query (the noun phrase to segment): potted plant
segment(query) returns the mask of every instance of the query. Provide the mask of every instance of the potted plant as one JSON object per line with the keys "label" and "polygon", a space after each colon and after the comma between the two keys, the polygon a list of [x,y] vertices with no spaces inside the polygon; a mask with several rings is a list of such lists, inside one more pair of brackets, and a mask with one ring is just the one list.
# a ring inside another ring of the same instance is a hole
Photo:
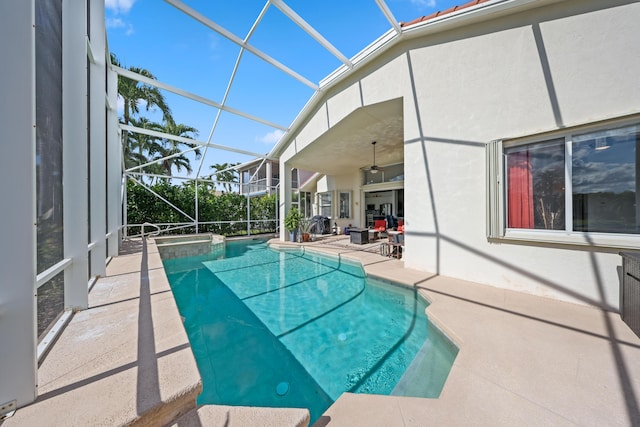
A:
{"label": "potted plant", "polygon": [[312,226],[314,222],[309,218],[307,218],[301,217],[299,223],[300,232],[302,236],[302,241],[305,242],[309,242],[310,240],[310,231]]}
{"label": "potted plant", "polygon": [[298,232],[301,217],[299,212],[296,207],[292,207],[287,214],[284,219],[284,224],[285,228],[289,231],[290,235],[290,242],[296,242],[297,236],[297,230]]}

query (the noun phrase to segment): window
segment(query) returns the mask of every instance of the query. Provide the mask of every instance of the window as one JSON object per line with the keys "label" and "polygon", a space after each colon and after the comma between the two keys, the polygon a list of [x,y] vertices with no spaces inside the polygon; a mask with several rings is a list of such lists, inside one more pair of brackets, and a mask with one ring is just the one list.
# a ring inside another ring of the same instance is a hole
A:
{"label": "window", "polygon": [[350,203],[351,193],[348,191],[339,191],[339,207],[338,218],[350,218],[351,202]]}
{"label": "window", "polygon": [[505,149],[506,163],[505,173],[507,180],[507,226],[511,228],[540,229],[556,230],[564,229],[565,207],[565,200],[564,170],[565,158],[564,139]]}
{"label": "window", "polygon": [[332,192],[323,192],[318,194],[318,203],[319,215],[330,218],[332,218]]}
{"label": "window", "polygon": [[404,181],[404,163],[392,165],[387,165],[374,172],[370,171],[363,171],[362,180],[362,185],[367,185],[384,183],[389,182],[400,182]]}
{"label": "window", "polygon": [[304,218],[308,218],[312,217],[311,198],[311,193],[302,191],[295,191],[291,193],[292,207],[296,207]]}
{"label": "window", "polygon": [[302,191],[300,193],[300,204],[299,208],[301,213],[305,218],[309,218],[313,216],[312,211],[312,204],[311,193]]}
{"label": "window", "polygon": [[572,176],[573,230],[580,231],[640,234],[640,202],[640,193],[638,188],[640,184],[639,162],[640,150],[640,129],[635,126],[576,136],[572,141],[571,146],[573,154],[571,164]]}
{"label": "window", "polygon": [[611,236],[640,235],[640,126],[634,125],[576,131],[549,139],[523,143],[494,142],[488,145],[488,235],[493,238],[535,236],[532,232],[541,230],[556,234],[554,238],[551,234],[537,236],[554,240],[567,241],[563,236],[576,237],[587,236],[583,233],[605,233]]}

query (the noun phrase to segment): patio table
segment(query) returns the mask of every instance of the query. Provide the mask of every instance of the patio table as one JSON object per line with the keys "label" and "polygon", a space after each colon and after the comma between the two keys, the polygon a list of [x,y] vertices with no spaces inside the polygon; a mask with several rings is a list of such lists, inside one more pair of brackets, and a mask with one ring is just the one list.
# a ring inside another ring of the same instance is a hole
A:
{"label": "patio table", "polygon": [[364,244],[369,243],[368,232],[370,230],[363,228],[352,228],[349,230],[350,234],[350,242],[354,244]]}

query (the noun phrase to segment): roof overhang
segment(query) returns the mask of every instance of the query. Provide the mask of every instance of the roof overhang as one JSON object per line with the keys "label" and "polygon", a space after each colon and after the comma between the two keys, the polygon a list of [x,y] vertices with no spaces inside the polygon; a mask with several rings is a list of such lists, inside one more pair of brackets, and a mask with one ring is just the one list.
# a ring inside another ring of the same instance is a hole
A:
{"label": "roof overhang", "polygon": [[372,142],[376,140],[376,163],[380,166],[404,162],[404,151],[403,102],[401,97],[393,100],[358,108],[288,160],[288,164],[301,170],[314,171],[327,175],[339,175],[348,173],[371,165],[373,161],[373,149]]}

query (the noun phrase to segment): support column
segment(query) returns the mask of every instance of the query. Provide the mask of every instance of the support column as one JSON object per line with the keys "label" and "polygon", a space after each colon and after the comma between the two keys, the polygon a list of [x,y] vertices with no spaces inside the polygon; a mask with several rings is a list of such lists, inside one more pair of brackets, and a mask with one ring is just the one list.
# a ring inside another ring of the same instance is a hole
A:
{"label": "support column", "polygon": [[89,92],[89,122],[90,154],[90,213],[91,217],[90,238],[91,243],[96,245],[90,251],[92,276],[106,276],[106,235],[107,231],[106,216],[106,176],[107,172],[106,163],[106,99],[105,28],[104,1],[98,0],[91,0],[90,29],[89,39],[93,58],[89,66],[90,83]]}
{"label": "support column", "polygon": [[64,257],[72,260],[72,264],[65,271],[65,307],[76,310],[88,308],[87,282],[88,278],[88,233],[87,158],[87,76],[85,8],[73,0],[63,0],[62,16],[63,30],[63,98],[62,102],[63,116],[63,218],[64,240]]}
{"label": "support column", "polygon": [[[35,128],[36,120],[35,97],[35,17],[33,1],[17,0],[0,1],[0,26],[5,36],[0,38],[0,55],[3,59],[0,87],[0,130],[3,142],[0,146],[0,157],[5,160],[0,170],[0,195],[3,205],[3,237],[0,241],[0,269],[2,276],[0,291],[0,406],[13,402],[13,406],[23,406],[33,401],[36,396],[37,368],[36,355],[36,300],[35,296],[36,272],[36,141]],[[11,412],[11,407],[0,413]]]}
{"label": "support column", "polygon": [[292,168],[285,162],[280,162],[280,190],[279,192],[280,196],[279,211],[280,233],[280,241],[286,241],[288,237],[288,232],[284,226],[283,222],[286,215],[291,206],[291,201],[292,183],[291,176]]}
{"label": "support column", "polygon": [[118,76],[107,64],[107,95],[109,108],[107,112],[107,185],[107,229],[110,236],[107,240],[107,256],[117,256],[119,252],[121,217],[120,219],[121,203],[122,153],[118,128],[117,101],[117,88]]}
{"label": "support column", "polygon": [[270,160],[266,160],[265,164],[266,170],[266,194],[271,194],[273,190],[272,189],[272,161]]}

